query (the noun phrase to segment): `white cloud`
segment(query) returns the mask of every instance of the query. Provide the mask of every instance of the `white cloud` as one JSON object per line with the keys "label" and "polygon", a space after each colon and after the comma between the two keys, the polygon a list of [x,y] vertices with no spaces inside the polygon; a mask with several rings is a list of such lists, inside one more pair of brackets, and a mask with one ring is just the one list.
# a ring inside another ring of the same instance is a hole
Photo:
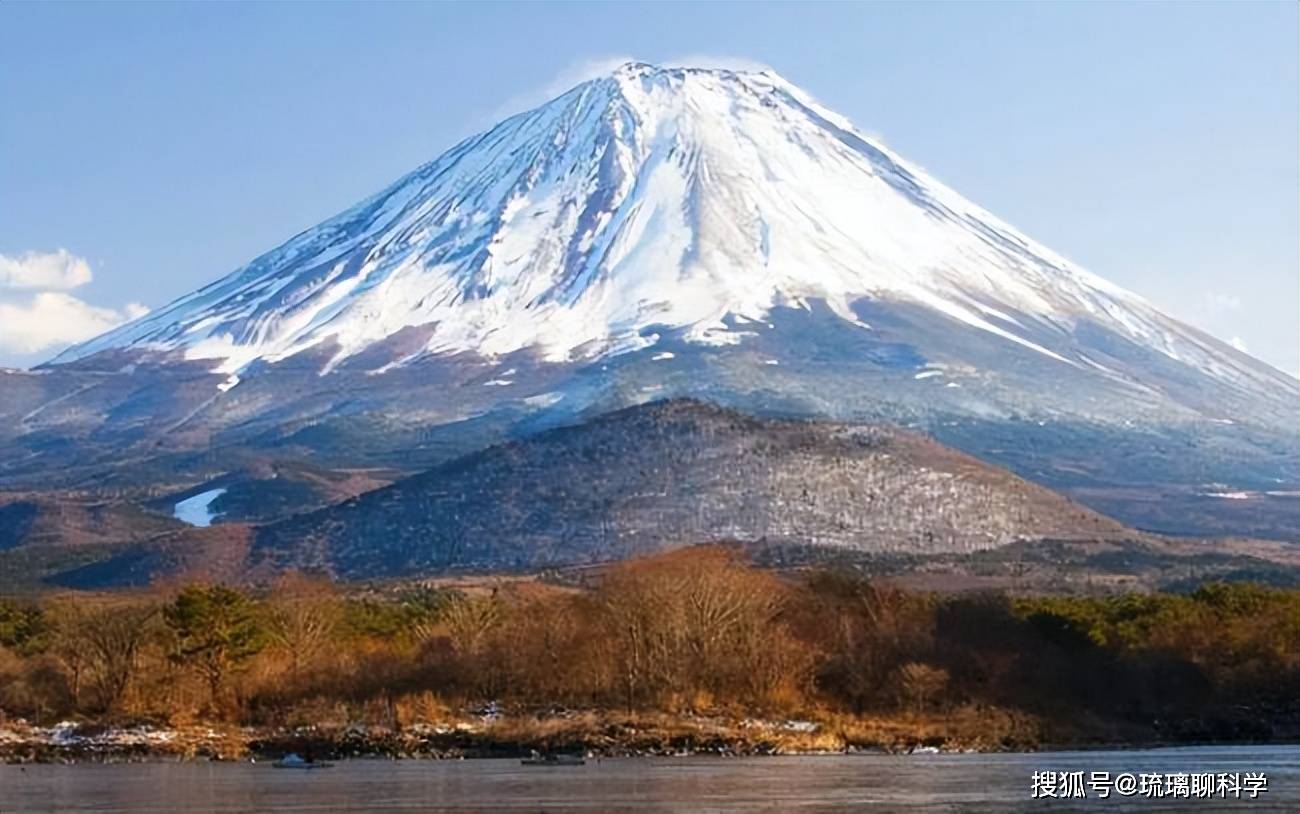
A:
{"label": "white cloud", "polygon": [[89,262],[61,248],[51,253],[27,252],[15,257],[0,254],[0,352],[15,354],[31,354],[58,349],[93,337],[147,313],[149,309],[140,303],[129,303],[120,309],[93,305],[67,292],[90,282],[93,277]]}
{"label": "white cloud", "polygon": [[13,258],[0,253],[0,289],[29,290],[70,290],[90,282],[92,275],[89,264],[82,258],[72,254],[65,249],[60,249],[54,252],[45,253],[29,251]]}
{"label": "white cloud", "polygon": [[130,303],[121,311],[91,305],[65,292],[50,291],[38,293],[25,303],[0,302],[0,349],[18,353],[35,353],[90,339],[127,321],[147,313],[148,309],[137,303]]}
{"label": "white cloud", "polygon": [[1243,353],[1248,353],[1248,347],[1246,342],[1239,336],[1233,336],[1229,341],[1230,346]]}

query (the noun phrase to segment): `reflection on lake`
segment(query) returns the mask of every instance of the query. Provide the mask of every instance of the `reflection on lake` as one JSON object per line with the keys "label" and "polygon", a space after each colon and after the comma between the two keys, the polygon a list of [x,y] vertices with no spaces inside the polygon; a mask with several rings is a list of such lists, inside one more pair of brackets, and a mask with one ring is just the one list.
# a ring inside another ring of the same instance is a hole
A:
{"label": "reflection on lake", "polygon": [[[1047,811],[1295,811],[1300,810],[1300,746],[1204,747],[1159,750],[902,756],[874,755],[726,759],[713,757],[610,759],[575,767],[525,767],[516,760],[431,761],[355,760],[312,772],[273,769],[269,763],[175,763],[0,766],[0,812],[87,812],[498,811],[578,810],[589,811],[836,811],[861,809],[938,812],[1038,810]],[[1031,800],[1031,776],[1037,769],[1058,771],[1266,773],[1269,789],[1256,800],[1111,798],[1107,800]]]}

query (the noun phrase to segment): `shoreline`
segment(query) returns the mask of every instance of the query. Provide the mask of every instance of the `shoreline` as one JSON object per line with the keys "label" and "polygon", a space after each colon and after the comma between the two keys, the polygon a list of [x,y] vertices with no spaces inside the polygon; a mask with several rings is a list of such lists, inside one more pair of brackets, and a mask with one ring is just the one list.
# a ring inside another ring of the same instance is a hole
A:
{"label": "shoreline", "polygon": [[807,722],[752,722],[747,726],[704,725],[701,721],[673,719],[674,729],[638,721],[617,736],[588,729],[523,734],[512,720],[477,726],[463,722],[447,725],[416,724],[397,730],[378,727],[240,727],[226,726],[156,727],[148,725],[117,727],[63,722],[52,727],[29,726],[20,721],[0,726],[0,764],[18,765],[37,764],[200,762],[256,763],[274,760],[290,752],[309,750],[324,760],[452,760],[519,759],[534,751],[583,754],[593,758],[774,757],[809,757],[855,755],[930,755],[1132,751],[1175,748],[1300,745],[1297,738],[1192,740],[1154,739],[1104,741],[1092,739],[1030,743],[963,742],[931,736],[923,738],[901,735],[893,742],[850,742],[843,732]]}

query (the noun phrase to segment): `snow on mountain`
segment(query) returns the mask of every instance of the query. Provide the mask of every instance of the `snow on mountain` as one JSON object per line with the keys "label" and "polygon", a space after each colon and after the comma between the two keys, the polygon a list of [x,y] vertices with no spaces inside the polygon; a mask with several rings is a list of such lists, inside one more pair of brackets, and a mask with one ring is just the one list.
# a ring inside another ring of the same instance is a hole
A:
{"label": "snow on mountain", "polygon": [[1076,340],[1079,324],[1097,325],[1218,380],[1247,390],[1294,389],[1294,382],[1225,345],[1164,316],[1141,299],[1074,265],[958,195],[771,72],[671,69],[631,63],[463,142],[387,189],[193,294],[58,356],[56,365],[118,348],[182,353],[189,359],[213,359],[231,388],[251,362],[277,362],[309,348],[329,349],[322,373],[408,328],[423,326],[420,344],[374,367],[380,373],[429,357],[470,351],[487,357],[530,348],[549,361],[579,361],[647,347],[671,330],[702,346],[744,342],[736,323],[765,320],[777,306],[804,308],[821,301],[843,319],[871,332],[852,305],[862,300],[920,306],[950,322],[955,332],[978,331],[1089,375],[1113,373]]}

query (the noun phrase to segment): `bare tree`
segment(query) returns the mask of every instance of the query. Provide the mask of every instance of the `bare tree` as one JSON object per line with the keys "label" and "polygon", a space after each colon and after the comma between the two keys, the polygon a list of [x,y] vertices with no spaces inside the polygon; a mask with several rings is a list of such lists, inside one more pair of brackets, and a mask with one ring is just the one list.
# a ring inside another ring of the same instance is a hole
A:
{"label": "bare tree", "polygon": [[79,709],[82,704],[87,671],[90,661],[90,657],[82,636],[84,625],[79,607],[71,603],[63,603],[50,608],[49,615],[53,629],[50,652],[67,674],[69,690],[73,707]]}
{"label": "bare tree", "polygon": [[502,621],[502,606],[495,589],[490,596],[470,596],[460,597],[448,604],[443,613],[443,620],[446,626],[453,649],[460,655],[477,655],[482,652],[489,633]]}
{"label": "bare tree", "polygon": [[137,671],[141,651],[156,633],[158,608],[153,604],[106,608],[96,614],[83,635],[94,663],[93,678],[101,708],[108,710],[118,707]]}
{"label": "bare tree", "polygon": [[268,635],[272,646],[284,652],[289,657],[289,674],[295,681],[301,678],[304,667],[312,663],[328,645],[339,624],[341,611],[332,586],[327,582],[291,575],[278,581],[268,616]]}
{"label": "bare tree", "polygon": [[68,673],[74,704],[80,707],[84,700],[84,690],[89,686],[94,696],[94,708],[105,712],[119,706],[137,670],[141,651],[157,630],[155,620],[159,609],[152,603],[86,607],[80,604],[69,602],[58,606],[52,613],[55,623],[53,651]]}
{"label": "bare tree", "polygon": [[920,662],[910,662],[901,666],[897,673],[898,690],[902,699],[910,703],[914,712],[920,713],[931,703],[936,696],[946,688],[949,680],[949,673],[945,670]]}

